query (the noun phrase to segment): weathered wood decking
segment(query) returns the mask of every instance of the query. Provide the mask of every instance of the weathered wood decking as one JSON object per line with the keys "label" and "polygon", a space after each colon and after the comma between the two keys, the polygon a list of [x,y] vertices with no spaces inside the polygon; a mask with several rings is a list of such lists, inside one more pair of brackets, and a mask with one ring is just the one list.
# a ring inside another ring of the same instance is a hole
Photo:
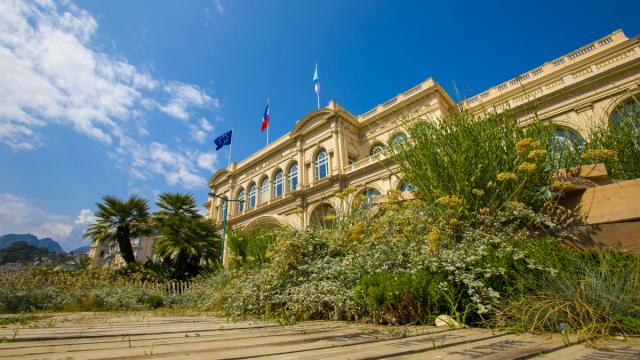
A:
{"label": "weathered wood decking", "polygon": [[167,358],[232,359],[259,357],[270,359],[371,359],[388,358],[411,359],[520,359],[541,355],[546,359],[640,359],[640,341],[617,342],[608,344],[609,349],[598,349],[582,344],[566,347],[560,336],[517,335],[482,329],[465,329],[457,330],[427,326],[390,327],[342,322],[313,321],[289,326],[281,326],[273,322],[228,322],[223,319],[204,315],[159,315],[155,313],[77,313],[52,315],[24,325],[13,324],[0,328],[0,359],[80,359]]}

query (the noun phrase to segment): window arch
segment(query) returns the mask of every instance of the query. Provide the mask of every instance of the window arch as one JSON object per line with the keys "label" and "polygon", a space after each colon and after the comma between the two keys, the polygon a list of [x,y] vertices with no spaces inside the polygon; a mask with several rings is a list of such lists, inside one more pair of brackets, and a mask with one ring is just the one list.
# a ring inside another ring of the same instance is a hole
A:
{"label": "window arch", "polygon": [[405,192],[412,192],[416,190],[416,186],[411,183],[406,181],[402,181],[400,184],[399,189],[400,191]]}
{"label": "window arch", "polygon": [[379,153],[383,152],[385,148],[384,144],[383,144],[379,142],[375,142],[371,147],[369,152],[369,156],[372,156],[378,153]]}
{"label": "window arch", "polygon": [[269,199],[269,178],[265,177],[261,183],[260,188],[259,201],[258,199],[259,204],[266,203]]}
{"label": "window arch", "polygon": [[249,188],[249,199],[248,208],[251,209],[255,208],[256,206],[256,184],[254,183],[252,183]]}
{"label": "window arch", "polygon": [[354,198],[354,204],[362,208],[372,208],[376,206],[376,199],[382,195],[380,191],[374,188],[367,188]]}
{"label": "window arch", "polygon": [[377,189],[373,188],[368,188],[363,194],[367,199],[368,206],[371,207],[375,206],[375,202],[376,198],[382,195]]}
{"label": "window arch", "polygon": [[315,158],[315,179],[318,180],[322,179],[328,176],[328,157],[327,153],[325,149],[321,149],[317,154]]}
{"label": "window arch", "polygon": [[640,99],[634,96],[628,98],[616,106],[610,116],[610,124],[615,127],[618,127],[622,125],[627,122],[630,122],[634,129],[640,128]]}
{"label": "window arch", "polygon": [[244,211],[245,196],[245,192],[244,189],[241,188],[238,193],[236,197],[236,207],[236,213],[239,214],[243,213]]}
{"label": "window arch", "polygon": [[583,137],[575,130],[567,127],[560,126],[555,129],[553,137],[551,140],[551,146],[553,146],[555,150],[560,150],[565,147],[568,147],[573,150],[576,146],[580,148],[585,145],[585,141]]}
{"label": "window arch", "polygon": [[275,197],[279,197],[283,195],[284,189],[284,178],[283,171],[279,169],[278,169],[273,179],[273,196]]}
{"label": "window arch", "polygon": [[548,151],[549,157],[556,167],[564,167],[571,166],[571,164],[565,160],[573,157],[569,154],[574,154],[577,150],[582,148],[585,144],[584,138],[576,131],[568,127],[558,126],[554,131],[554,133],[549,142],[548,147]]}
{"label": "window arch", "polygon": [[298,184],[298,163],[294,162],[289,169],[288,174],[288,181],[289,191],[293,192],[297,190]]}
{"label": "window arch", "polygon": [[402,132],[398,132],[391,137],[390,143],[393,145],[398,145],[403,143],[407,141],[408,137],[407,137],[406,133]]}

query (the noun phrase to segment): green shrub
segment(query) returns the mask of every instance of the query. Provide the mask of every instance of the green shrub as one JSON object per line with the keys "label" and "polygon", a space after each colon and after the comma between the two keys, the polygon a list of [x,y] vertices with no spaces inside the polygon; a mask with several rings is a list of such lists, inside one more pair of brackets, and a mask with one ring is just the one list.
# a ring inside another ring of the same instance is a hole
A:
{"label": "green shrub", "polygon": [[[146,307],[145,300],[152,295],[161,295],[158,291],[147,288],[139,283],[117,277],[116,272],[90,270],[74,271],[58,271],[47,269],[32,269],[25,272],[11,274],[0,278],[0,312],[16,313],[41,310],[64,311],[126,310],[140,310]],[[174,299],[167,299],[174,303]]]}
{"label": "green shrub", "polygon": [[508,200],[521,202],[538,210],[551,195],[551,179],[555,170],[555,163],[547,150],[553,131],[552,124],[535,121],[525,127],[519,125],[517,117],[510,112],[498,114],[489,114],[481,118],[466,112],[457,112],[439,121],[421,120],[407,124],[410,137],[407,142],[388,146],[392,159],[398,164],[407,181],[416,186],[417,196],[430,204],[439,204],[467,214],[483,208],[500,209]]}
{"label": "green shrub", "polygon": [[147,296],[144,302],[146,305],[153,309],[157,309],[164,306],[164,301],[162,296],[158,295],[151,295]]}
{"label": "green shrub", "polygon": [[247,231],[240,229],[235,229],[229,232],[227,240],[227,251],[230,251],[231,267],[235,268],[240,267],[249,268],[259,266],[268,261],[266,253],[270,244],[274,242],[277,236],[279,229],[263,230]]}
{"label": "green shrub", "polygon": [[[522,205],[507,205],[504,212],[476,216],[470,221],[436,217],[421,201],[403,202],[390,202],[380,206],[375,213],[357,212],[336,220],[330,228],[313,227],[302,231],[290,230],[282,231],[269,249],[270,261],[259,268],[234,272],[237,278],[230,282],[224,309],[228,315],[236,317],[257,316],[273,316],[295,320],[314,319],[368,319],[376,321],[401,323],[426,321],[438,311],[448,314],[470,312],[467,321],[476,322],[491,314],[503,298],[521,295],[540,273],[555,271],[529,255],[533,248],[546,247],[555,240],[545,237],[535,238],[536,231],[553,226]],[[435,280],[448,297],[446,302],[426,300],[433,294]],[[384,298],[366,296],[364,288],[381,295],[388,291],[390,286],[403,295]],[[382,284],[385,277],[395,277],[391,284]],[[408,304],[420,304],[421,308],[407,309]]]}
{"label": "green shrub", "polygon": [[[457,298],[457,294],[462,290],[448,286],[448,280],[443,273],[434,273],[421,270],[412,273],[402,273],[398,274],[387,272],[365,276],[355,290],[355,297],[366,304],[366,311],[372,317],[372,321],[394,324],[404,324],[413,322],[424,323],[431,323],[436,316],[443,314],[448,314],[459,310],[450,308],[449,299]],[[468,303],[468,298],[463,300]],[[463,308],[465,304],[460,304]]]}
{"label": "green shrub", "polygon": [[[581,155],[583,164],[590,163],[604,162],[607,167],[611,178],[621,180],[640,178],[640,99],[632,98],[627,106],[623,108],[628,111],[619,111],[613,114],[615,121],[608,125],[595,124],[591,127],[589,141]],[[601,150],[609,150],[614,152],[607,152]]]}

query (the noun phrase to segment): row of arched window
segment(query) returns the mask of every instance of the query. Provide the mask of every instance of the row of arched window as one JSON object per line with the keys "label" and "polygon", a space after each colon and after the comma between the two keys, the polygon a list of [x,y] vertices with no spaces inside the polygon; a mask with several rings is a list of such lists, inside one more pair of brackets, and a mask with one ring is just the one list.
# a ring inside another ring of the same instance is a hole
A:
{"label": "row of arched window", "polygon": [[[285,173],[280,169],[276,171],[271,180],[266,175],[259,184],[252,182],[248,187],[248,195],[243,187],[238,191],[236,199],[241,201],[236,202],[236,213],[241,213],[245,211],[245,208],[249,209],[253,209],[259,204],[266,203],[272,198],[278,198],[284,195],[285,187],[287,192],[292,192],[297,190],[299,185],[299,172],[298,163],[295,162],[289,167],[285,181]],[[320,149],[314,159],[314,178],[317,180],[323,179],[329,175],[329,169],[328,154],[325,149]]]}
{"label": "row of arched window", "polygon": [[[390,143],[393,145],[397,145],[406,142],[408,138],[406,134],[403,132],[398,132],[391,137]],[[372,156],[385,150],[385,145],[381,142],[377,141],[371,146],[369,152],[369,156]]]}

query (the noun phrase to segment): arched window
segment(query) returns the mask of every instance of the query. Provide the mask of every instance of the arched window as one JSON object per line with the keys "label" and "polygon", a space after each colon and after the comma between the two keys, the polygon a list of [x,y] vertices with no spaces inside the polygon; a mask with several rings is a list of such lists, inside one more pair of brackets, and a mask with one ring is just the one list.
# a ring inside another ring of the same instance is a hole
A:
{"label": "arched window", "polygon": [[256,184],[254,183],[252,183],[249,188],[249,209],[252,209],[256,207]]}
{"label": "arched window", "polygon": [[405,192],[412,192],[416,190],[416,187],[412,184],[408,182],[402,182],[399,187],[400,191]]}
{"label": "arched window", "polygon": [[582,148],[585,144],[584,138],[575,130],[565,127],[557,127],[552,138],[550,140],[548,146],[549,156],[555,167],[564,167],[571,166],[571,164],[564,160],[572,158],[571,154],[574,154],[577,150]]}
{"label": "arched window", "polygon": [[382,143],[376,143],[370,148],[369,155],[370,156],[372,156],[378,153],[380,153],[384,151],[385,147]]}
{"label": "arched window", "polygon": [[288,173],[288,177],[289,191],[293,192],[297,190],[298,180],[298,166],[297,162],[294,162],[291,166]]}
{"label": "arched window", "polygon": [[371,188],[366,190],[363,194],[367,199],[366,204],[370,207],[374,207],[375,205],[375,201],[381,194],[378,190],[374,188]]}
{"label": "arched window", "polygon": [[283,185],[284,178],[282,170],[278,170],[275,175],[274,177],[273,190],[274,197],[279,197],[283,195],[284,187],[284,183]]}
{"label": "arched window", "polygon": [[632,97],[619,104],[611,114],[610,121],[611,125],[615,127],[619,127],[624,124],[631,124],[635,130],[640,128],[640,98]]}
{"label": "arched window", "polygon": [[328,164],[327,153],[325,149],[323,149],[316,155],[315,164],[315,179],[318,180],[322,179],[328,176]]}
{"label": "arched window", "polygon": [[315,208],[311,214],[309,219],[310,225],[314,226],[323,227],[325,228],[331,225],[334,220],[336,216],[335,209],[331,205],[326,203],[322,203]]}
{"label": "arched window", "polygon": [[240,190],[237,195],[236,200],[238,200],[236,203],[236,213],[239,214],[243,213],[244,211],[245,193],[244,189],[240,189]]}
{"label": "arched window", "polygon": [[407,141],[407,135],[403,132],[399,132],[392,136],[391,141],[390,141],[392,145],[398,145],[403,143]]}
{"label": "arched window", "polygon": [[269,178],[265,177],[261,184],[260,189],[260,194],[259,203],[264,203],[268,201],[269,199]]}

